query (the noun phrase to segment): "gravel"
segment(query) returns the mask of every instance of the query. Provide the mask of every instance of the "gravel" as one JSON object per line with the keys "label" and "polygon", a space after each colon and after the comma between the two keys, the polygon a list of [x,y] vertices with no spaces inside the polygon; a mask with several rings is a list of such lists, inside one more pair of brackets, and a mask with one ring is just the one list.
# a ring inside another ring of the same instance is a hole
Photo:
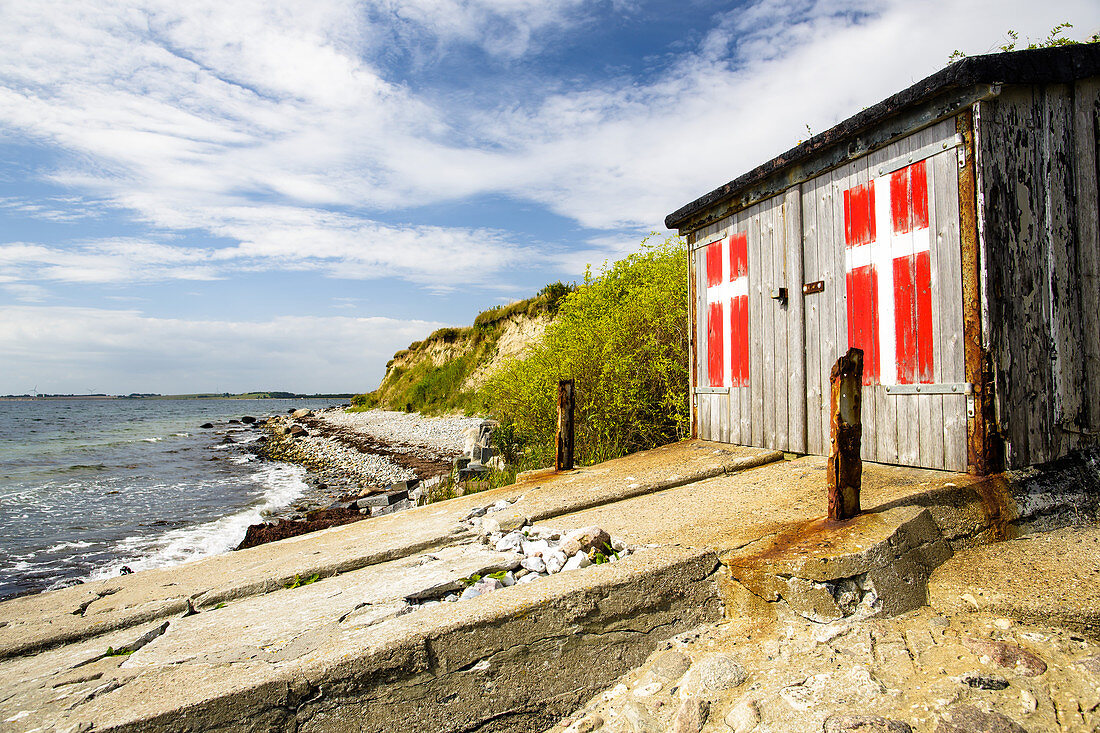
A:
{"label": "gravel", "polygon": [[[358,494],[399,482],[428,476],[417,474],[416,466],[426,467],[447,464],[465,448],[466,431],[479,426],[482,418],[452,417],[431,418],[419,414],[376,410],[348,414],[342,407],[305,413],[297,418],[291,415],[276,416],[265,427],[269,433],[294,431],[301,433],[292,439],[284,437],[276,441],[267,453],[268,457],[305,464],[312,470],[311,489],[285,513],[292,515],[320,506],[344,494]],[[380,454],[386,451],[412,457],[411,461]],[[302,432],[299,422],[308,428]]]}
{"label": "gravel", "polygon": [[465,430],[481,425],[482,417],[426,417],[419,414],[379,410],[351,413],[339,409],[316,412],[315,416],[336,427],[347,428],[379,440],[427,448],[443,454],[461,452],[465,444]]}

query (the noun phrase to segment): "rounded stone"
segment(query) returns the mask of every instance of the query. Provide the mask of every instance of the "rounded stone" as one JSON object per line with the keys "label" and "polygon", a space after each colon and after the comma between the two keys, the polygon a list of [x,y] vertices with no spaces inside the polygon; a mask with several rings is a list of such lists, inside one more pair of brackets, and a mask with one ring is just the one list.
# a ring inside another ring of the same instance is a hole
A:
{"label": "rounded stone", "polygon": [[970,672],[963,675],[959,681],[975,689],[988,690],[1004,690],[1009,686],[1009,682],[1005,678],[995,675],[984,674],[979,672]]}
{"label": "rounded stone", "polygon": [[654,675],[669,681],[678,679],[687,671],[691,664],[691,658],[684,652],[677,650],[669,650],[659,654],[651,665],[650,670]]}
{"label": "rounded stone", "polygon": [[724,654],[715,654],[700,662],[699,667],[700,682],[710,690],[719,691],[733,688],[743,684],[747,677],[747,673],[741,664],[732,655]]}
{"label": "rounded stone", "polygon": [[699,733],[705,724],[709,714],[710,705],[707,700],[693,696],[683,701],[675,716],[672,729],[674,733]]}
{"label": "rounded stone", "polygon": [[630,729],[633,733],[660,733],[661,727],[654,721],[646,707],[637,701],[630,701],[624,705],[622,712],[623,716],[629,725]]}
{"label": "rounded stone", "polygon": [[959,704],[951,707],[944,711],[934,733],[1026,733],[1026,729],[1007,716],[1000,713],[983,711],[973,705]]}
{"label": "rounded stone", "polygon": [[757,727],[761,720],[757,702],[753,700],[747,700],[732,708],[727,714],[724,721],[728,728],[734,733],[748,733]]}

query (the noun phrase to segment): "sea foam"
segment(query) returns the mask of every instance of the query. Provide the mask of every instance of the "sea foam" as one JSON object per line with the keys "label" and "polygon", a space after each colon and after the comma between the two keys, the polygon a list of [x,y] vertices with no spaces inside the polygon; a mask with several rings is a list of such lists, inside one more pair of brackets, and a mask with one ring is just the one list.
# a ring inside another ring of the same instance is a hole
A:
{"label": "sea foam", "polygon": [[261,522],[264,517],[288,505],[306,490],[306,469],[300,466],[282,463],[267,463],[251,475],[252,480],[263,487],[264,491],[258,501],[246,508],[224,517],[193,526],[174,529],[152,537],[136,535],[121,539],[112,549],[119,559],[90,573],[85,580],[95,580],[118,576],[123,565],[134,571],[174,565],[208,556],[230,551],[242,541],[249,526]]}

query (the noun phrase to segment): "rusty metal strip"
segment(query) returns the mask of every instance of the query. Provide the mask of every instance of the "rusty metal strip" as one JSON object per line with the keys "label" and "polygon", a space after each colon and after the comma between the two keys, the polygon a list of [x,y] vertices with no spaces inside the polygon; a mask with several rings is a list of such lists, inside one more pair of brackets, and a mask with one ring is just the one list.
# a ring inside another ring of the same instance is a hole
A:
{"label": "rusty metal strip", "polygon": [[918,150],[900,155],[875,167],[879,176],[883,176],[896,171],[920,161],[929,158],[953,147],[962,147],[964,143],[961,135],[956,134],[953,140],[933,143],[922,147]]}
{"label": "rusty metal strip", "polygon": [[901,384],[885,386],[885,394],[890,395],[939,394],[946,394],[969,395],[973,394],[973,385],[969,383],[937,383],[935,384]]}
{"label": "rusty metal strip", "polygon": [[956,115],[956,132],[963,137],[965,159],[958,169],[958,183],[963,301],[964,370],[966,381],[973,385],[973,395],[968,395],[967,424],[967,461],[968,473],[985,476],[994,469],[990,457],[990,444],[985,411],[982,406],[991,401],[991,392],[983,367],[980,272],[981,264],[979,249],[976,197],[976,161],[974,141],[972,108],[968,108]]}
{"label": "rusty metal strip", "polygon": [[696,263],[695,250],[693,246],[696,240],[696,234],[692,232],[687,235],[687,259],[688,281],[689,315],[688,333],[689,345],[689,389],[688,393],[691,437],[698,438],[697,413],[695,390],[697,386],[696,366],[697,362],[697,347],[696,330],[697,326],[696,299]]}

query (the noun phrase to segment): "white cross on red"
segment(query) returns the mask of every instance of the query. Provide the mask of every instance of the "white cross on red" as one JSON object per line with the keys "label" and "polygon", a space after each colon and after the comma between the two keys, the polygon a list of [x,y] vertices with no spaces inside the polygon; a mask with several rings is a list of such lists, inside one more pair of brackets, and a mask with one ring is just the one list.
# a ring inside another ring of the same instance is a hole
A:
{"label": "white cross on red", "polygon": [[864,349],[864,384],[894,384],[929,383],[933,381],[933,344],[930,257],[931,240],[928,211],[927,169],[924,160],[844,191],[846,261],[846,290],[849,345]]}
{"label": "white cross on red", "polygon": [[709,386],[744,386],[748,384],[748,267],[747,234],[742,232],[705,245],[707,287],[706,291],[708,336],[707,343],[707,373]]}

